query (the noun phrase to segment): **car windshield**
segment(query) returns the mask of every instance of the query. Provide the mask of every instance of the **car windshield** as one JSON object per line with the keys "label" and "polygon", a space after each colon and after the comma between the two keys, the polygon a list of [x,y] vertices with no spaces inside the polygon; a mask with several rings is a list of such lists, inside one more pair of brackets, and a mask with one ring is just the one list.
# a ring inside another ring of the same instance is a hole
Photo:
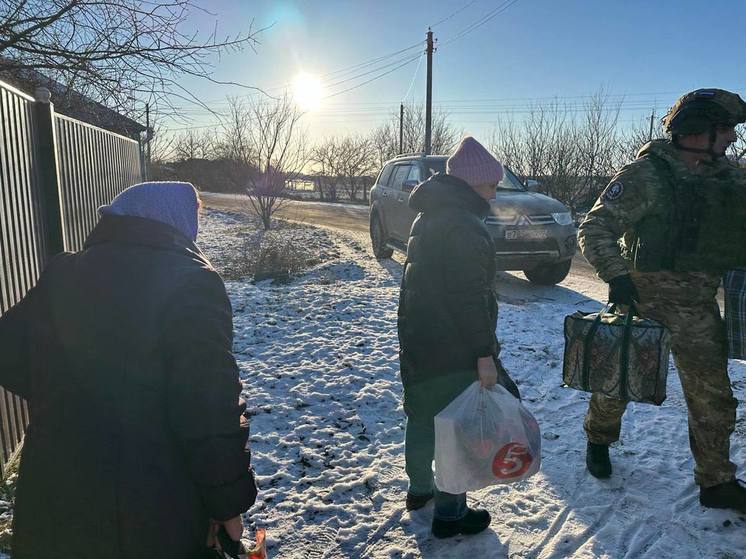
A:
{"label": "car windshield", "polygon": [[[504,175],[502,180],[498,183],[497,188],[501,190],[523,191],[524,187],[517,177],[508,168],[504,168]],[[446,173],[446,159],[439,159],[437,160],[427,160],[427,166],[431,176],[437,173]]]}
{"label": "car windshield", "polygon": [[524,187],[518,178],[508,168],[504,168],[504,175],[502,180],[498,184],[497,188],[502,190],[506,190],[523,191]]}

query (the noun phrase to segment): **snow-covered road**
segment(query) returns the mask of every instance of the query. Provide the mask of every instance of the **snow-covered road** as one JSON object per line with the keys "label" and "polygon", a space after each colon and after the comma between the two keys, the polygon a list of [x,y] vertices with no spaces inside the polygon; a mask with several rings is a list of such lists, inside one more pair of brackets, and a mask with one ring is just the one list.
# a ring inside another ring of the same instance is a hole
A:
{"label": "snow-covered road", "polygon": [[[313,269],[288,285],[234,281],[227,283],[235,314],[235,350],[253,417],[251,443],[261,492],[247,518],[247,524],[266,526],[272,558],[413,557],[476,558],[655,557],[736,559],[746,550],[746,520],[733,513],[703,509],[698,503],[687,439],[685,404],[674,368],[669,377],[669,398],[661,407],[631,404],[625,417],[621,442],[611,451],[615,470],[612,480],[598,481],[585,472],[582,422],[588,395],[561,387],[562,319],[576,309],[597,309],[604,294],[598,282],[575,279],[553,288],[532,287],[521,275],[500,274],[497,286],[501,299],[498,329],[504,363],[519,385],[526,404],[542,424],[543,438],[543,471],[524,483],[490,488],[470,494],[470,502],[486,508],[494,515],[491,529],[481,535],[441,541],[429,536],[432,505],[411,514],[404,510],[403,430],[404,424],[397,358],[396,311],[401,262],[377,262],[371,255],[364,234],[334,232],[339,257]],[[207,210],[200,240],[208,255],[235,247],[235,218]],[[735,395],[746,398],[746,368],[742,362],[730,363]],[[746,422],[740,416],[731,454],[739,465],[746,460],[743,438]]]}

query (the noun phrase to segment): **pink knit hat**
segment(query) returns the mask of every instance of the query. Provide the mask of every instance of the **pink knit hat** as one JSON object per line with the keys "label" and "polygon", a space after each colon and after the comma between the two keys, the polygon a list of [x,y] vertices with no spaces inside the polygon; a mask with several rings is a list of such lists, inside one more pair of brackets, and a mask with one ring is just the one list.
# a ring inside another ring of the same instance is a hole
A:
{"label": "pink knit hat", "polygon": [[458,147],[448,159],[446,165],[446,173],[461,179],[473,187],[486,184],[497,184],[503,179],[503,169],[501,164],[493,155],[471,136],[465,136]]}

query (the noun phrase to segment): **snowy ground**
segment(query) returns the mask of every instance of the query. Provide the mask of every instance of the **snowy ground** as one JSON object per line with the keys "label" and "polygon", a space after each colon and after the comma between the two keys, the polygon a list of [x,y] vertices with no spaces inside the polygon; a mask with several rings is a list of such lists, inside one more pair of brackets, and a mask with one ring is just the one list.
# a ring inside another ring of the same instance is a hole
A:
{"label": "snowy ground", "polygon": [[[669,378],[669,397],[662,407],[631,404],[625,417],[622,438],[612,452],[615,474],[610,481],[598,481],[585,472],[582,422],[588,395],[561,387],[562,317],[578,309],[595,309],[605,290],[599,283],[580,279],[554,288],[530,287],[521,274],[500,274],[497,287],[501,299],[498,329],[504,363],[519,384],[527,405],[543,428],[543,468],[538,475],[516,486],[495,486],[469,495],[471,504],[487,508],[494,515],[491,529],[480,535],[441,541],[430,536],[432,505],[411,514],[404,510],[403,430],[404,424],[397,360],[396,311],[401,262],[374,260],[364,236],[338,232],[332,236],[340,257],[315,268],[288,285],[227,282],[235,313],[235,350],[253,415],[251,441],[260,490],[258,500],[247,516],[247,524],[266,526],[271,557],[293,558],[394,557],[503,558],[626,557],[741,558],[746,547],[746,520],[733,513],[703,509],[698,503],[687,439],[685,404],[674,368]],[[221,237],[228,216],[208,211],[202,239],[208,254],[231,248],[231,239]],[[746,398],[746,368],[742,362],[731,362],[731,372],[736,396]],[[746,449],[742,443],[746,422],[740,416],[731,454],[739,465],[746,460]]]}

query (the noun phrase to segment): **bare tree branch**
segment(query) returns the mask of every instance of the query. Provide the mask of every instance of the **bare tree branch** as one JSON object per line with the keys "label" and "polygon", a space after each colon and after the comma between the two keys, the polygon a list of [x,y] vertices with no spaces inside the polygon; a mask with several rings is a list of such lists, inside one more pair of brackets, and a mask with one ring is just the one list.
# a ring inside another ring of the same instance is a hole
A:
{"label": "bare tree branch", "polygon": [[135,100],[150,102],[152,110],[163,114],[178,114],[173,93],[199,103],[195,96],[178,84],[182,76],[200,77],[217,84],[229,84],[262,91],[249,85],[218,80],[213,75],[213,61],[223,53],[254,49],[261,29],[255,30],[252,23],[246,31],[230,37],[218,38],[216,28],[207,36],[184,32],[189,18],[193,12],[209,13],[191,0],[23,0],[0,0],[0,69],[6,73],[39,71],[63,85],[128,116],[135,116]]}

